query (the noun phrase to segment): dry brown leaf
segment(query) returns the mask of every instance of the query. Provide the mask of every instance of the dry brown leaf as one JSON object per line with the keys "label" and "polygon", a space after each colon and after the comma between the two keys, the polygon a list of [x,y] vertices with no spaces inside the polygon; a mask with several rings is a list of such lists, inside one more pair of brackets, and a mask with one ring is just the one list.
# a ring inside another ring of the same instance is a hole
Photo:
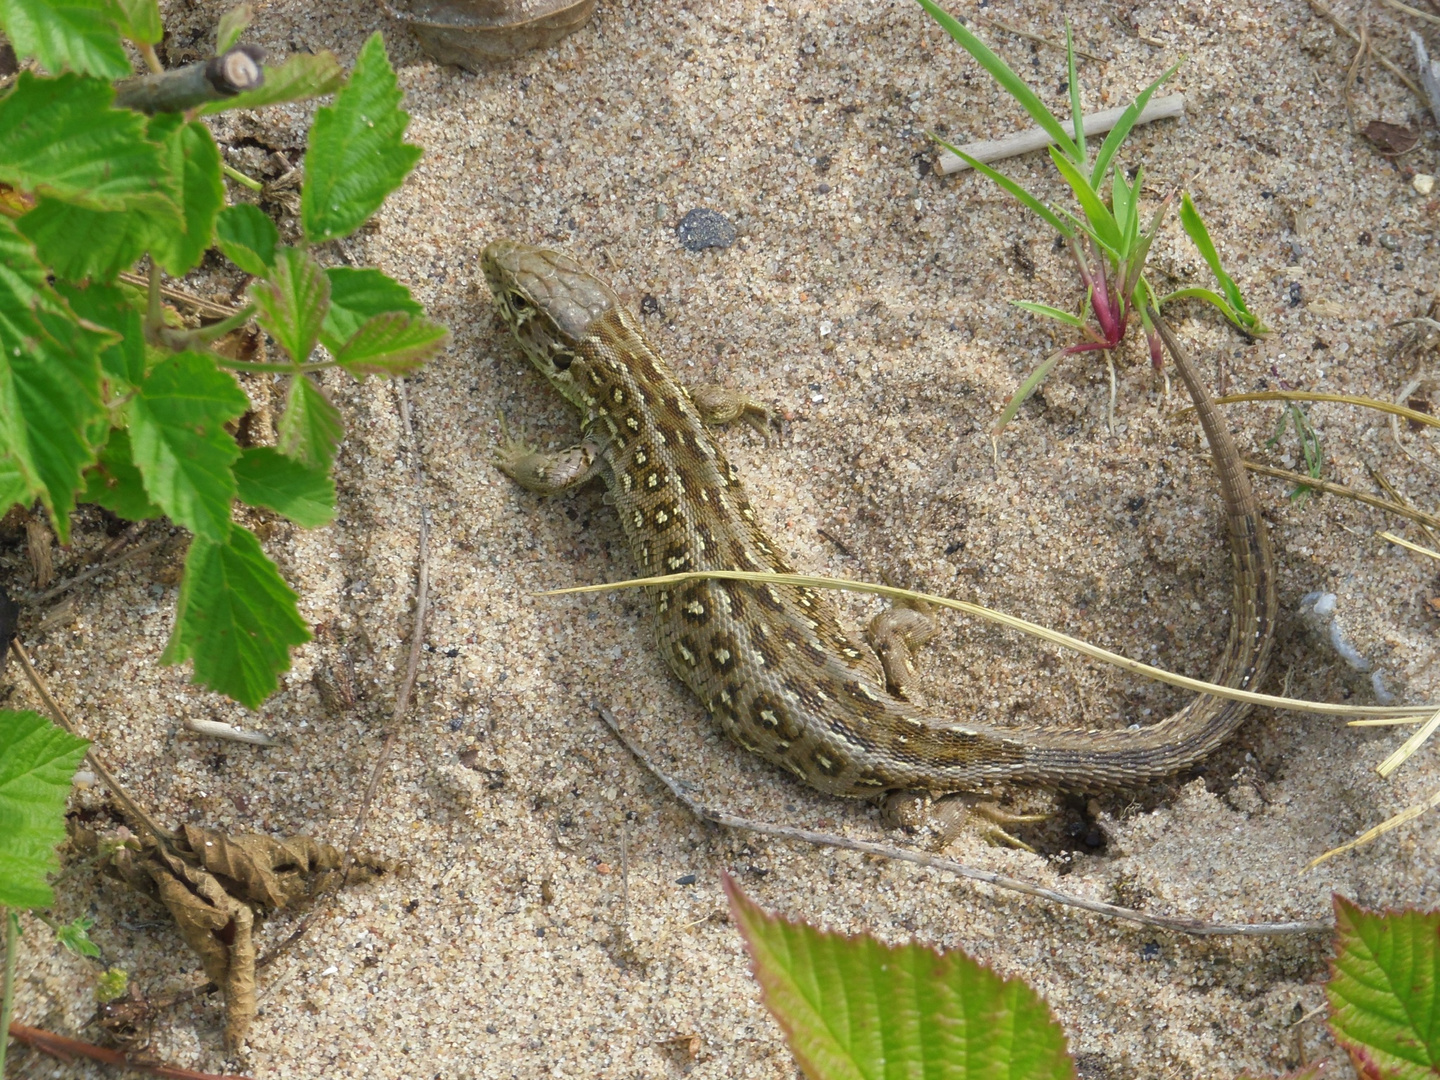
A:
{"label": "dry brown leaf", "polygon": [[1418,134],[1408,127],[1375,120],[1366,125],[1363,133],[1379,150],[1384,156],[1399,156],[1414,148],[1419,138]]}

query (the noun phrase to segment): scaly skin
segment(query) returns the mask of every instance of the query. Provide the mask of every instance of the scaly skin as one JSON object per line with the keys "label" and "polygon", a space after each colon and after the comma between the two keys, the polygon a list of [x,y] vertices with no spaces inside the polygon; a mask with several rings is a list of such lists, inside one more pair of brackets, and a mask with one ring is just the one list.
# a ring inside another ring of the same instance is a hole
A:
{"label": "scaly skin", "polygon": [[[673,588],[652,588],[659,645],[666,662],[734,740],[825,793],[868,797],[888,790],[975,791],[1010,782],[1083,790],[1129,785],[1175,773],[1204,757],[1231,736],[1250,706],[1202,695],[1154,726],[1104,731],[993,726],[949,719],[915,704],[904,680],[909,650],[928,636],[917,611],[901,608],[876,618],[869,635],[880,655],[851,638],[824,596],[807,588],[701,580]],[[745,399],[714,388],[682,389],[612,290],[563,254],[502,239],[487,246],[481,261],[500,313],[534,364],[582,414],[583,441],[560,454],[539,454],[511,442],[497,464],[532,491],[556,493],[600,475],[607,485],[643,576],[709,569],[792,572],[761,528],[727,457],[706,431],[704,423],[769,413]],[[1234,596],[1229,641],[1213,681],[1231,687],[1254,688],[1267,665],[1276,608],[1273,560],[1268,536],[1234,443],[1181,349],[1161,322],[1162,332],[1193,400],[1217,466],[1233,558]]]}

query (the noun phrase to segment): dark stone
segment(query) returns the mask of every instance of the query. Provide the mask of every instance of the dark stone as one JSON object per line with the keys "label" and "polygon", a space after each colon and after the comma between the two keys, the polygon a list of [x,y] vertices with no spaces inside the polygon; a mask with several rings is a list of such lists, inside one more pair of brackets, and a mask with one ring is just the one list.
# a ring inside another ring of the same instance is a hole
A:
{"label": "dark stone", "polygon": [[710,248],[727,248],[733,244],[737,235],[736,227],[722,214],[706,208],[697,208],[688,212],[679,224],[677,231],[681,243],[687,250],[698,252]]}

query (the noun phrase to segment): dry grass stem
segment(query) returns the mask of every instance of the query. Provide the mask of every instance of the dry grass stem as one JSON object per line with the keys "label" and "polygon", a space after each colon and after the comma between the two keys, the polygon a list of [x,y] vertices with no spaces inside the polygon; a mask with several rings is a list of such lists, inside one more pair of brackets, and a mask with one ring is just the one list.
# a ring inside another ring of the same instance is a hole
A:
{"label": "dry grass stem", "polygon": [[1312,489],[1352,499],[1388,513],[1411,520],[1430,528],[1440,528],[1440,518],[1406,506],[1357,491],[1344,485],[1315,478],[1298,472],[1259,464],[1248,460],[1243,463],[1247,469],[1258,474],[1288,481]]}
{"label": "dry grass stem", "polygon": [[1437,711],[1423,726],[1409,737],[1406,742],[1376,768],[1376,772],[1383,778],[1387,778],[1421,747],[1425,742],[1429,740],[1440,725],[1440,711]]}
{"label": "dry grass stem", "polygon": [[[1372,54],[1377,61],[1420,98],[1425,96],[1421,88],[1402,68],[1380,52],[1371,49]],[[1311,7],[1319,14],[1330,22],[1341,32],[1357,44],[1361,43],[1361,36],[1346,25],[1320,0],[1308,0]]]}
{"label": "dry grass stem", "polygon": [[1378,534],[1380,538],[1433,559],[1440,560],[1440,552],[1414,543],[1387,531]]}
{"label": "dry grass stem", "polygon": [[1307,865],[1307,869],[1312,869],[1331,858],[1370,843],[1385,833],[1419,817],[1431,810],[1440,807],[1440,790],[1427,800],[1402,812],[1370,829],[1353,840],[1327,851],[1314,859]]}

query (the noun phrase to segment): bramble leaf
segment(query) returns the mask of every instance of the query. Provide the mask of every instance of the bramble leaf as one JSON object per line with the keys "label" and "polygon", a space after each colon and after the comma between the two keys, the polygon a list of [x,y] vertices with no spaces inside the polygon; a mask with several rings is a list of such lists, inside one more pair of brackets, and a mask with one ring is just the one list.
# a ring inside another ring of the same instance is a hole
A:
{"label": "bramble leaf", "polygon": [[32,498],[31,489],[14,460],[8,455],[0,455],[0,508],[6,509],[18,503],[27,502]]}
{"label": "bramble leaf", "polygon": [[399,312],[391,312],[375,316],[364,324],[345,344],[335,358],[339,365],[358,377],[369,374],[402,375],[414,370],[440,351],[449,337],[445,327],[422,317],[415,317]]}
{"label": "bramble leaf", "polygon": [[278,231],[272,220],[258,207],[252,204],[240,203],[221,210],[216,223],[216,237],[222,252],[237,266],[246,273],[259,277],[266,277],[274,267],[276,247],[279,241]]}
{"label": "bramble leaf", "polygon": [[121,287],[95,284],[82,287],[58,281],[55,288],[79,317],[116,333],[120,338],[101,352],[100,360],[104,376],[112,382],[111,395],[120,394],[138,385],[144,379],[146,360],[141,310]]}
{"label": "bramble leaf", "polygon": [[277,250],[274,269],[269,279],[252,283],[249,292],[257,308],[257,321],[296,363],[305,363],[314,349],[329,303],[329,281],[320,266],[308,252],[299,248],[285,247]]}
{"label": "bramble leaf", "polygon": [[291,382],[284,411],[278,422],[278,449],[284,454],[308,466],[328,470],[333,463],[338,446],[344,436],[343,422],[340,413],[308,375],[296,375]]}
{"label": "bramble leaf", "polygon": [[58,198],[93,209],[124,209],[146,199],[165,198],[166,179],[159,147],[145,139],[146,119],[136,112],[112,108],[114,90],[108,83],[71,74],[48,80],[22,71],[13,88],[0,102],[0,180],[22,191]]}
{"label": "bramble leaf", "polygon": [[77,502],[98,504],[128,521],[144,521],[164,516],[164,511],[149,499],[140,471],[134,463],[129,431],[124,428],[114,428],[99,455],[97,465],[85,473],[86,485]]}
{"label": "bramble leaf", "polygon": [[182,276],[197,265],[211,244],[216,218],[225,201],[219,150],[208,128],[197,120],[183,125],[179,114],[157,114],[150,126],[150,138],[161,142],[172,185],[172,195],[184,223],[181,230],[158,230],[151,238],[150,250],[169,274],[176,277]]}
{"label": "bramble leaf", "polygon": [[377,269],[351,267],[331,267],[325,270],[331,286],[331,303],[320,332],[320,342],[335,356],[361,326],[374,316],[389,312],[398,312],[417,316],[423,313],[423,307],[413,299],[408,288]]}
{"label": "bramble leaf", "polygon": [[163,39],[163,28],[160,14],[156,0],[114,0],[110,13],[119,15],[118,28],[120,35],[137,44],[157,44]]}
{"label": "bramble leaf", "polygon": [[36,57],[49,72],[58,73],[65,69],[106,78],[117,78],[131,74],[131,68],[112,18],[113,10],[105,0],[0,0],[0,24],[19,57]]}
{"label": "bramble leaf", "polygon": [[226,537],[218,541],[196,535],[188,553],[178,601],[175,628],[161,660],[168,665],[194,659],[194,681],[255,709],[277,686],[276,674],[290,667],[289,648],[310,640],[309,630],[297,610],[296,597],[250,531],[234,524]]}
{"label": "bramble leaf", "polygon": [[333,519],[336,496],[334,483],[326,469],[309,467],[271,447],[252,447],[244,450],[234,469],[239,499],[248,505],[268,507],[307,529],[327,525]]}
{"label": "bramble leaf", "polygon": [[73,776],[89,744],[59,728],[34,711],[0,711],[0,906],[19,908],[43,907],[53,903],[53,893],[46,879],[46,873],[59,868],[54,848],[65,838],[64,814]]}
{"label": "bramble leaf", "polygon": [[84,468],[93,461],[92,433],[96,433],[106,412],[100,394],[100,351],[112,341],[106,332],[80,324],[57,293],[46,283],[46,269],[37,261],[34,250],[7,219],[0,217],[0,458],[5,458],[18,476],[0,484],[10,498],[23,482],[22,500],[38,495],[46,505],[61,543],[68,542],[69,516]]}
{"label": "bramble leaf", "polygon": [[1334,898],[1336,917],[1336,954],[1326,992],[1331,1010],[1329,1024],[1338,1042],[1349,1052],[1360,1075],[1377,1080],[1431,1080],[1440,1074],[1440,910],[1379,913],[1360,908],[1337,894]]}
{"label": "bramble leaf", "polygon": [[315,54],[303,53],[292,54],[281,66],[263,66],[263,83],[252,90],[201,106],[196,114],[202,116],[235,109],[250,109],[332,93],[344,85],[344,71],[334,54],[327,49]]}
{"label": "bramble leaf", "polygon": [[232,467],[241,451],[224,425],[244,413],[250,403],[231,375],[217,369],[211,357],[184,351],[160,361],[149,373],[129,407],[129,426],[134,460],[141,472],[147,494],[174,521],[198,536],[222,544],[230,530],[231,501],[236,491]]}
{"label": "bramble leaf", "polygon": [[867,1078],[923,1076],[931,1080],[1073,1080],[1077,1075],[1061,1030],[1043,1001],[1021,979],[1006,979],[957,950],[942,953],[915,943],[891,947],[866,934],[848,937],[770,915],[747,898],[727,876],[725,886],[734,919],[746,941],[766,1005],[777,1018],[802,1069],[813,1080],[863,1080]]}
{"label": "bramble leaf", "polygon": [[382,34],[375,32],[361,49],[347,85],[337,94],[333,105],[319,108],[311,129],[301,204],[302,225],[307,238],[313,242],[346,236],[355,230],[380,207],[387,195],[401,184],[420,157],[422,148],[402,142],[410,116],[398,106],[403,97],[385,51]]}
{"label": "bramble leaf", "polygon": [[254,10],[250,3],[242,3],[227,11],[221,17],[217,26],[215,55],[222,55],[235,46],[254,18]]}
{"label": "bramble leaf", "polygon": [[108,282],[135,263],[146,250],[161,243],[167,234],[179,234],[183,228],[178,212],[166,199],[127,210],[109,211],[80,206],[62,200],[42,197],[36,207],[17,221],[18,228],[35,243],[39,255],[62,279],[73,281],[92,279]]}

